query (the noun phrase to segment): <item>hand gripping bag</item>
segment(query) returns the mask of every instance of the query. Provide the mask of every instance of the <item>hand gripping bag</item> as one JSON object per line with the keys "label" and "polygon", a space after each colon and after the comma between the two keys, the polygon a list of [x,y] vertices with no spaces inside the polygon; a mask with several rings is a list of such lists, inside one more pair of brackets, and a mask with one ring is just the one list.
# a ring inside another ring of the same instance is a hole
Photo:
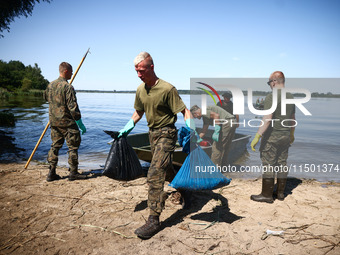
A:
{"label": "hand gripping bag", "polygon": [[122,137],[118,138],[119,132],[107,131],[103,131],[110,135],[114,139],[104,167],[103,173],[102,174],[108,177],[116,180],[120,180],[127,181],[136,179],[140,177],[144,177],[145,173],[135,152],[132,147],[128,143],[126,137]]}
{"label": "hand gripping bag", "polygon": [[171,183],[168,185],[176,189],[199,190],[211,190],[229,184],[231,180],[223,175],[217,168],[215,164],[211,160],[201,147],[196,143],[196,137],[188,130],[179,130],[182,132],[179,132],[180,136],[178,140],[185,150],[188,151],[187,144],[190,143],[190,153],[186,158],[182,166]]}

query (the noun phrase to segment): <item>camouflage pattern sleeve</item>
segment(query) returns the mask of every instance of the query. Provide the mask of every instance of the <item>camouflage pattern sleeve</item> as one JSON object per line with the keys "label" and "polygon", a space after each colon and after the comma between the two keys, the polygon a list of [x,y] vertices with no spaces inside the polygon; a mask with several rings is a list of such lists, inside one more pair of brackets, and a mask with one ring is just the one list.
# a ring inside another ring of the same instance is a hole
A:
{"label": "camouflage pattern sleeve", "polygon": [[74,120],[78,120],[81,118],[81,114],[77,103],[76,93],[73,86],[72,85],[68,85],[66,91],[66,104],[69,111]]}

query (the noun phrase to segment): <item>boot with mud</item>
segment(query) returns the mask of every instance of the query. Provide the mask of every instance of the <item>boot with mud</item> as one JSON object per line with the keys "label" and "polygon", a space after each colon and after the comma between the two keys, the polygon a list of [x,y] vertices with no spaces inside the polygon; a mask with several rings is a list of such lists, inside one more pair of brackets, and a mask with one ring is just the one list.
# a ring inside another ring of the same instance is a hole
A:
{"label": "boot with mud", "polygon": [[77,169],[70,169],[70,173],[68,179],[70,181],[78,180],[82,180],[87,179],[87,175],[83,175],[78,172]]}
{"label": "boot with mud", "polygon": [[263,178],[262,181],[262,190],[261,194],[257,195],[251,195],[251,200],[258,202],[274,203],[273,202],[273,198],[274,182],[274,178]]}
{"label": "boot with mud", "polygon": [[156,233],[160,231],[161,228],[159,220],[159,216],[154,215],[150,215],[147,222],[142,226],[140,228],[136,229],[134,233],[139,237],[143,239],[148,239],[155,235]]}
{"label": "boot with mud", "polygon": [[277,178],[277,194],[276,196],[278,200],[283,201],[285,197],[284,191],[285,191],[286,184],[287,180],[287,178]]}
{"label": "boot with mud", "polygon": [[49,166],[49,171],[48,175],[46,179],[47,182],[51,182],[56,180],[60,180],[61,178],[60,176],[56,174],[56,167],[54,166]]}

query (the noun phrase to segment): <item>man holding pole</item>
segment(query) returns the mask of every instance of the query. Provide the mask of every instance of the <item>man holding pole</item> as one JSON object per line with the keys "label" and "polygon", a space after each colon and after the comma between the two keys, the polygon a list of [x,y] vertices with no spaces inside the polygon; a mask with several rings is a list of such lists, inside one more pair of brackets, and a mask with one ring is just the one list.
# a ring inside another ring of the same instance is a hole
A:
{"label": "man holding pole", "polygon": [[81,114],[78,105],[75,91],[72,85],[67,82],[71,79],[73,71],[72,66],[66,62],[62,62],[59,66],[59,71],[60,75],[58,79],[50,83],[45,90],[44,97],[49,104],[49,119],[51,127],[51,135],[52,143],[51,148],[48,154],[49,172],[47,178],[48,182],[61,179],[61,177],[56,174],[56,168],[58,161],[58,156],[60,148],[63,146],[65,140],[69,149],[68,154],[68,161],[70,168],[69,180],[72,181],[78,179],[85,179],[86,177],[79,174],[78,171],[78,151],[81,141],[80,130],[79,132],[78,126],[80,128],[83,134],[87,131],[81,120]]}

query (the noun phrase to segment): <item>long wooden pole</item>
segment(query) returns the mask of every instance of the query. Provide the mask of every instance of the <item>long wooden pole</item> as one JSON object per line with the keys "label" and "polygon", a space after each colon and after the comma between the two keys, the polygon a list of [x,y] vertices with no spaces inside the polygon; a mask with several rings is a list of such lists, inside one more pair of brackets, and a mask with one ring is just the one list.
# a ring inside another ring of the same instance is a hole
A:
{"label": "long wooden pole", "polygon": [[[50,120],[45,127],[45,128],[40,137],[38,141],[29,158],[24,168],[27,169],[27,168],[35,153],[37,149],[41,142],[41,141],[45,134],[50,124]],[[89,48],[82,59],[75,72],[71,79],[70,83],[71,85],[78,72],[84,61],[86,57],[89,52],[90,48]]]}

